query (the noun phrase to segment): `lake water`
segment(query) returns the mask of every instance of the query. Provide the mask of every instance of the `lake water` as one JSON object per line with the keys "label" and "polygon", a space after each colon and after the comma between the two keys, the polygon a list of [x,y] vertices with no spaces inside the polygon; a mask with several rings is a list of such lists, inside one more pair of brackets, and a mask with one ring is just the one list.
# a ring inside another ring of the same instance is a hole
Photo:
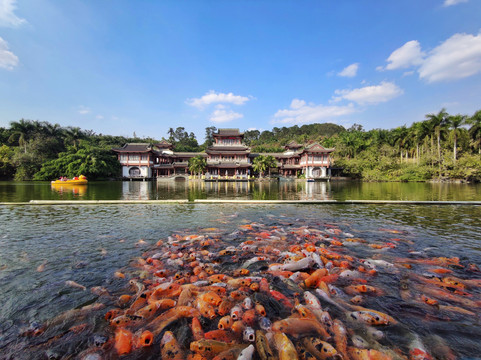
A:
{"label": "lake water", "polygon": [[[387,313],[399,321],[399,325],[380,328],[386,336],[380,342],[385,349],[398,349],[406,355],[413,338],[419,338],[429,350],[447,346],[460,359],[479,358],[481,331],[479,324],[481,291],[476,282],[465,290],[464,300],[439,297],[438,301],[446,310],[422,303],[424,277],[434,268],[445,268],[461,279],[481,279],[481,273],[469,266],[481,266],[481,206],[361,205],[260,205],[204,204],[131,204],[92,206],[0,206],[0,304],[0,359],[20,359],[71,358],[95,348],[95,339],[113,337],[113,332],[104,318],[106,311],[116,306],[119,294],[133,293],[127,282],[131,279],[145,279],[139,263],[153,253],[167,254],[173,249],[168,243],[169,236],[196,235],[211,231],[210,237],[218,240],[222,247],[208,251],[218,251],[228,245],[239,248],[241,242],[255,239],[255,235],[243,228],[252,223],[257,231],[272,234],[282,228],[288,241],[296,241],[296,233],[308,229],[311,234],[318,233],[329,239],[329,234],[337,234],[335,238],[344,243],[344,247],[336,247],[323,240],[318,243],[349,257],[354,269],[366,259],[382,260],[396,265],[394,269],[378,267],[378,276],[367,278],[369,284],[383,290],[376,296],[367,296],[363,306]],[[34,199],[172,199],[232,198],[249,199],[337,199],[444,200],[481,200],[481,188],[477,185],[442,184],[360,183],[302,183],[298,182],[264,183],[197,183],[111,182],[90,184],[84,189],[51,189],[48,183],[0,183],[0,200],[4,202],[27,201]],[[324,308],[358,334],[363,334],[363,330],[347,321],[344,312],[323,301]],[[155,349],[139,350],[126,358],[151,359],[160,357],[157,343]],[[216,265],[225,273],[254,255],[246,254],[238,259]],[[172,331],[187,342],[193,340],[184,334],[190,323],[180,321]],[[102,308],[83,313],[71,312],[90,304],[102,304]],[[20,336],[46,324],[48,330],[38,336]],[[436,262],[446,258],[458,257],[461,263],[443,266]],[[111,296],[100,295],[92,290],[98,287],[105,288]],[[286,289],[269,274],[273,286],[281,291]],[[336,286],[346,292],[350,283],[338,282]],[[68,280],[85,286],[86,290],[69,285]],[[358,244],[348,242],[350,237],[364,241]],[[124,280],[115,276],[118,270],[127,276]],[[408,283],[409,299],[405,297],[404,283]],[[215,328],[216,324],[204,321],[203,326]],[[82,326],[78,331],[69,330],[73,326]],[[470,313],[459,310],[447,310],[450,306]],[[156,246],[161,239],[165,245]],[[277,314],[270,314],[274,322]]]}
{"label": "lake water", "polygon": [[113,182],[92,182],[84,186],[52,186],[47,182],[0,182],[0,202],[26,202],[32,200],[71,200],[75,199],[94,200],[125,200],[206,199],[283,200],[411,200],[450,201],[481,200],[481,184],[421,183],[368,183],[349,181],[337,181],[308,183],[303,181],[232,182],[170,181],[149,182],[130,181],[115,181]]}

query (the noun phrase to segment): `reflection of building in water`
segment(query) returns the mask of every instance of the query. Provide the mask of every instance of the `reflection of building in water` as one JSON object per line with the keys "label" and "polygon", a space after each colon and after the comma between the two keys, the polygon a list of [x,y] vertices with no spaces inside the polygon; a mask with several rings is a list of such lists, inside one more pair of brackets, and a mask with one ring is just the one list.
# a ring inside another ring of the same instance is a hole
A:
{"label": "reflection of building in water", "polygon": [[219,196],[224,197],[235,197],[239,195],[247,195],[252,184],[249,182],[201,182],[204,184],[206,193],[209,194],[215,193]]}
{"label": "reflection of building in water", "polygon": [[304,192],[299,192],[300,200],[331,200],[330,192],[331,182],[307,182],[302,184],[306,187]]}
{"label": "reflection of building in water", "polygon": [[131,179],[140,178],[151,178],[170,177],[178,175],[184,175],[189,173],[189,160],[194,157],[200,156],[206,159],[206,179],[246,179],[253,174],[252,161],[259,155],[272,156],[277,160],[276,172],[283,177],[295,178],[302,174],[307,178],[312,179],[330,178],[331,174],[331,166],[330,153],[335,149],[325,148],[317,143],[301,145],[293,141],[285,146],[285,151],[281,153],[252,153],[249,147],[243,144],[244,134],[237,129],[220,129],[213,135],[215,143],[204,151],[200,153],[186,152],[173,152],[173,145],[164,140],[157,144],[139,143],[126,144],[120,148],[111,149],[118,154],[118,159],[122,167],[122,177]]}
{"label": "reflection of building in water", "polygon": [[150,200],[150,194],[149,189],[152,184],[148,182],[134,182],[131,181],[127,182],[122,182],[122,199],[129,200]]}

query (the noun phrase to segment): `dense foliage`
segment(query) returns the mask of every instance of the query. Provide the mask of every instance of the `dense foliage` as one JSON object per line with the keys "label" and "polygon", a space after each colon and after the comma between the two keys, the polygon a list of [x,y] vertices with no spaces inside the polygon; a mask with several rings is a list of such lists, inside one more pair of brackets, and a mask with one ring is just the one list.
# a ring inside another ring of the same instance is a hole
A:
{"label": "dense foliage", "polygon": [[[276,164],[266,153],[284,152],[284,146],[293,141],[305,145],[316,141],[328,148],[335,148],[332,157],[334,167],[341,168],[345,175],[371,181],[418,181],[452,179],[460,179],[468,181],[481,181],[481,109],[472,115],[450,115],[443,109],[437,113],[428,114],[423,121],[415,122],[410,126],[402,126],[392,129],[375,129],[367,131],[357,124],[348,129],[334,124],[313,124],[279,128],[275,127],[270,131],[246,130],[243,139],[253,152],[262,153],[253,164],[253,170],[262,176]],[[75,127],[62,127],[57,124],[22,119],[10,124],[10,128],[0,128],[0,179],[31,180],[50,180],[62,176],[77,176],[82,173],[90,179],[114,178],[120,176],[120,167],[116,155],[111,149],[132,142],[154,144],[159,141],[152,138],[144,138],[103,135]],[[206,127],[204,144],[199,145],[193,132],[189,133],[182,127],[170,128],[165,139],[172,143],[176,152],[200,152],[212,145],[217,127]],[[190,172],[196,173],[206,166],[200,157],[192,159]]]}

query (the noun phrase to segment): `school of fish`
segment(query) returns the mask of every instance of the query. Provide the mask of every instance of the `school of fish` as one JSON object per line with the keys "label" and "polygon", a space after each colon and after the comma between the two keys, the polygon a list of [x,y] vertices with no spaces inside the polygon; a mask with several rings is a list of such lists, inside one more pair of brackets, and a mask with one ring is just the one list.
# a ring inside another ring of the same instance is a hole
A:
{"label": "school of fish", "polygon": [[[34,348],[50,349],[57,341],[65,341],[82,332],[94,332],[84,320],[93,309],[103,313],[101,332],[95,329],[95,338],[73,354],[56,354],[50,358],[76,358],[84,360],[125,358],[134,359],[155,358],[176,360],[281,359],[340,359],[349,360],[372,359],[456,359],[460,357],[448,342],[439,335],[429,336],[406,325],[406,319],[419,318],[419,327],[428,322],[478,319],[481,312],[481,274],[477,265],[454,257],[430,257],[412,250],[412,241],[395,229],[380,229],[382,241],[359,238],[330,224],[300,226],[279,221],[275,226],[258,223],[242,223],[235,231],[226,233],[217,228],[202,228],[190,233],[177,232],[162,240],[142,256],[114,274],[117,279],[124,282],[123,293],[115,294],[103,287],[88,289],[97,296],[97,302],[65,314],[25,331],[22,336],[39,337],[49,335]],[[75,320],[70,328],[58,334],[48,330],[68,318]],[[69,281],[67,285],[86,291],[82,285]]]}

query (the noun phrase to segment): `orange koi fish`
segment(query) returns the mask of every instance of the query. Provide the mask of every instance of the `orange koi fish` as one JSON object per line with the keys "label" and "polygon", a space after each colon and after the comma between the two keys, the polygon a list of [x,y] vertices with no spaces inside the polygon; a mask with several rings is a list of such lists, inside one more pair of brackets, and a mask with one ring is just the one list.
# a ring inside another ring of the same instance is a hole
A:
{"label": "orange koi fish", "polygon": [[340,320],[336,319],[333,322],[332,330],[336,347],[335,347],[337,351],[341,354],[344,360],[349,360],[350,358],[347,347],[347,331],[343,324]]}
{"label": "orange koi fish", "polygon": [[197,317],[193,317],[192,319],[191,328],[194,340],[199,340],[203,338],[204,338],[204,332],[202,328],[201,324],[198,318]]}
{"label": "orange koi fish", "polygon": [[178,343],[174,335],[171,331],[166,331],[163,336],[161,342],[161,358],[171,360],[181,360],[185,359],[181,346]]}
{"label": "orange koi fish", "polygon": [[293,306],[289,299],[283,294],[275,290],[271,290],[270,293],[272,297],[278,301],[279,301],[285,306],[290,309],[294,308],[293,307]]}
{"label": "orange koi fish", "polygon": [[248,346],[245,344],[231,344],[224,342],[213,340],[205,339],[201,339],[203,340],[195,341],[190,343],[190,350],[194,352],[199,353],[205,356],[212,357],[224,351],[228,350],[232,348],[238,348],[242,349]]}
{"label": "orange koi fish", "polygon": [[236,333],[222,329],[218,329],[216,330],[212,330],[204,334],[204,339],[213,340],[229,343],[233,342],[238,337]]}
{"label": "orange koi fish", "polygon": [[327,359],[338,355],[337,350],[330,344],[319,339],[314,338],[310,337],[310,338],[303,338],[303,344],[308,351],[318,359],[327,360]]}
{"label": "orange koi fish", "polygon": [[140,316],[146,319],[148,319],[154,316],[158,310],[165,310],[173,307],[176,305],[176,301],[175,301],[171,299],[163,299],[154,302],[142,308],[135,313],[135,315]]}
{"label": "orange koi fish", "polygon": [[154,335],[155,336],[162,332],[164,328],[173,322],[181,318],[192,317],[197,317],[201,316],[200,311],[192,307],[184,306],[177,306],[170,309],[158,316],[152,321],[148,325]]}
{"label": "orange koi fish", "polygon": [[328,275],[328,270],[324,268],[316,270],[309,276],[309,277],[304,280],[304,285],[308,288],[317,287],[320,278],[324,277],[324,276]]}
{"label": "orange koi fish", "polygon": [[201,300],[213,306],[219,306],[222,301],[222,300],[218,294],[212,291],[211,292],[207,292],[200,295],[199,298]]}
{"label": "orange koi fish", "polygon": [[274,322],[272,326],[272,330],[281,332],[296,336],[311,333],[316,333],[320,336],[325,340],[330,340],[330,335],[326,330],[317,320],[309,318],[297,318],[292,317]]}
{"label": "orange koi fish", "polygon": [[207,302],[202,300],[203,299],[198,298],[195,302],[195,304],[201,315],[206,318],[210,319],[214,319],[216,316],[215,308],[212,305]]}
{"label": "orange koi fish", "polygon": [[127,354],[131,352],[133,343],[133,335],[129,330],[122,328],[120,328],[115,331],[115,348],[118,354],[121,355]]}
{"label": "orange koi fish", "polygon": [[389,320],[385,317],[381,316],[378,314],[374,312],[370,311],[356,311],[349,313],[349,317],[353,319],[364,323],[370,325],[387,325],[389,324]]}
{"label": "orange koi fish", "polygon": [[218,329],[225,330],[230,329],[232,325],[233,321],[231,316],[229,315],[228,315],[221,318],[218,323]]}
{"label": "orange koi fish", "polygon": [[349,349],[349,353],[350,357],[354,360],[392,360],[392,357],[381,352],[377,350],[371,349],[362,349],[350,347]]}
{"label": "orange koi fish", "polygon": [[138,338],[137,341],[136,347],[146,347],[151,346],[154,340],[154,336],[153,335],[150,331],[146,330],[142,332]]}
{"label": "orange koi fish", "polygon": [[137,326],[142,323],[143,319],[142,317],[134,315],[130,315],[126,314],[127,315],[122,315],[118,316],[110,321],[110,325],[113,327],[117,327],[120,328],[128,326]]}
{"label": "orange koi fish", "polygon": [[285,334],[281,332],[276,332],[273,337],[275,345],[277,349],[279,357],[279,360],[299,360],[295,347],[293,344]]}

